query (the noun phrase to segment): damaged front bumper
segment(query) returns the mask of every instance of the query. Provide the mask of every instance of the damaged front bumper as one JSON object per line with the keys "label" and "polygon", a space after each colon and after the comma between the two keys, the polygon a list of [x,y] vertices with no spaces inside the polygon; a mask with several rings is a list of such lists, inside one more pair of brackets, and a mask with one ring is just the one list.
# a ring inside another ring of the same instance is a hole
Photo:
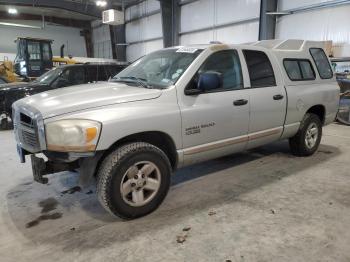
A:
{"label": "damaged front bumper", "polygon": [[44,177],[44,176],[55,173],[74,170],[79,168],[79,164],[77,161],[69,163],[60,162],[46,161],[42,158],[36,157],[35,155],[31,155],[31,159],[33,175],[35,181],[43,184],[47,184],[48,182],[48,178]]}
{"label": "damaged front bumper", "polygon": [[[36,181],[44,184],[48,183],[47,175],[65,171],[71,171],[79,169],[79,182],[82,187],[90,183],[103,152],[55,152],[47,150],[46,142],[44,121],[40,112],[28,105],[22,105],[17,102],[13,106],[14,131],[17,144],[17,151],[19,155],[21,163],[25,163],[25,157],[30,154],[34,179]],[[39,157],[42,153],[45,157],[43,158]]]}
{"label": "damaged front bumper", "polygon": [[68,153],[66,156],[58,153],[52,152],[43,152],[48,159],[46,160],[33,154],[29,152],[17,145],[17,149],[21,162],[24,163],[26,155],[30,155],[33,175],[34,180],[39,183],[46,184],[48,183],[48,179],[46,176],[56,173],[66,171],[70,171],[79,170],[79,184],[83,187],[88,186],[91,182],[94,176],[99,162],[104,152],[96,152],[92,155],[88,156],[88,155],[79,158],[75,155],[73,159]]}

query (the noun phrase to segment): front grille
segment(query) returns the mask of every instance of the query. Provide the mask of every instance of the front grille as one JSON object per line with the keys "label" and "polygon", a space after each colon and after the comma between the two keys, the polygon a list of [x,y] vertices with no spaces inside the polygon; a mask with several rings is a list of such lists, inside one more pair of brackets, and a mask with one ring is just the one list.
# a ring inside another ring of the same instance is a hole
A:
{"label": "front grille", "polygon": [[32,153],[35,153],[40,151],[40,145],[38,133],[38,128],[36,119],[33,118],[27,114],[23,113],[20,109],[15,111],[14,114],[14,125],[17,138],[19,141],[21,145],[21,147],[28,151]]}
{"label": "front grille", "polygon": [[32,147],[33,148],[38,148],[39,144],[38,139],[35,133],[26,130],[22,130],[22,139],[23,143]]}

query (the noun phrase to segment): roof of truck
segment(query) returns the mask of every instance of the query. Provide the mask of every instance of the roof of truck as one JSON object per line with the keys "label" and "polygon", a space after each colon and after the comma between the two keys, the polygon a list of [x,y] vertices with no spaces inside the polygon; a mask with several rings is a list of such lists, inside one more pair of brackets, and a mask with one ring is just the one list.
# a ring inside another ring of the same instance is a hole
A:
{"label": "roof of truck", "polygon": [[202,49],[219,47],[226,46],[232,47],[236,46],[241,47],[245,47],[254,46],[271,50],[276,51],[300,51],[307,50],[312,47],[321,48],[325,47],[325,41],[314,41],[294,39],[289,39],[285,40],[279,39],[275,39],[271,40],[263,40],[249,43],[237,44],[223,44],[225,43],[220,44],[216,43],[212,44],[202,44],[182,46],[178,48],[193,48]]}
{"label": "roof of truck", "polygon": [[311,47],[318,47],[323,48],[325,43],[324,41],[312,41],[306,40],[290,39],[284,40],[278,39],[275,39],[271,40],[263,40],[252,43],[250,43],[250,45],[263,47],[269,49],[276,50],[295,51],[299,51],[303,50],[308,49]]}

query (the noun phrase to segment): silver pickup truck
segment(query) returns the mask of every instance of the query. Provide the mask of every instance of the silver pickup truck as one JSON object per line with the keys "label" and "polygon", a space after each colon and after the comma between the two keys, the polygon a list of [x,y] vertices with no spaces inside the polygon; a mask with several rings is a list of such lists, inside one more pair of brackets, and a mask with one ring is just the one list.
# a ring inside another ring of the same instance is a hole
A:
{"label": "silver pickup truck", "polygon": [[81,185],[97,179],[97,195],[102,205],[111,213],[126,219],[130,219],[146,215],[158,207],[168,192],[172,171],[180,167],[257,147],[278,140],[289,139],[291,152],[298,156],[312,155],[318,148],[322,134],[322,126],[333,122],[338,109],[339,91],[329,61],[322,48],[321,43],[299,40],[269,40],[243,45],[225,45],[221,44],[173,47],[154,52],[136,61],[108,82],[89,85],[83,85],[39,94],[20,100],[13,105],[13,116],[18,152],[23,163],[26,155],[31,155],[34,179],[42,183],[47,183],[46,175],[67,170],[79,170]]}

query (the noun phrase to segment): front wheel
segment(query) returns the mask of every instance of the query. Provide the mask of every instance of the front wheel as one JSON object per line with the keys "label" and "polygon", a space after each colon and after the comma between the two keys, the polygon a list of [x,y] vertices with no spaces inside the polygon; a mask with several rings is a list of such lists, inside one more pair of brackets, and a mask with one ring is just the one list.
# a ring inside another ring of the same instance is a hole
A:
{"label": "front wheel", "polygon": [[169,160],[163,151],[149,143],[137,142],[124,145],[112,152],[105,158],[100,167],[98,172],[97,189],[97,194],[100,202],[105,209],[111,213],[124,219],[131,219],[143,216],[152,212],[162,203],[168,191],[170,185],[171,167]]}
{"label": "front wheel", "polygon": [[321,140],[322,134],[322,124],[320,118],[316,115],[311,113],[307,113],[301,123],[298,133],[293,137],[289,139],[289,143],[292,153],[297,156],[309,156],[315,153],[319,146]]}
{"label": "front wheel", "polygon": [[1,121],[0,126],[1,130],[7,130],[9,127],[8,119],[6,118],[5,118],[1,119]]}

